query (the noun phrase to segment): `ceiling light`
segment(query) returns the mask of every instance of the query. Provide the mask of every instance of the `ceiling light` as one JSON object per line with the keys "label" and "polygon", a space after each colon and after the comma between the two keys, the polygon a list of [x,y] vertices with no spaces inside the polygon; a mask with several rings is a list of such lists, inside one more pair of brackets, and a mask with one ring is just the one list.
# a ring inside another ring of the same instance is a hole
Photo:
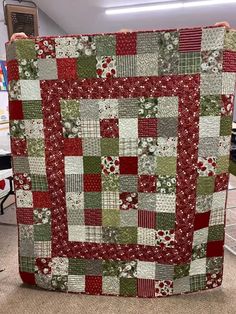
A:
{"label": "ceiling light", "polygon": [[131,13],[137,13],[154,11],[165,10],[176,9],[192,7],[199,7],[204,6],[219,5],[219,4],[223,5],[232,3],[236,3],[236,0],[202,0],[202,1],[178,2],[165,3],[161,3],[146,5],[137,5],[121,7],[117,7],[108,9],[104,12],[108,15],[122,14]]}

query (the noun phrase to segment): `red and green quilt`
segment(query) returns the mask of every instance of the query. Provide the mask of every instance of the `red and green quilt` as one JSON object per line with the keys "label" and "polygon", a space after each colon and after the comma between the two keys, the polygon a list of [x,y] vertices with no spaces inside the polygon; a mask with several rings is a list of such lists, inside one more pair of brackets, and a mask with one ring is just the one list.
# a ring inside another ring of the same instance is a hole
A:
{"label": "red and green quilt", "polygon": [[59,37],[41,37],[18,40],[7,46],[7,61],[9,86],[11,139],[19,237],[19,262],[20,274],[23,281],[46,289],[91,294],[149,297],[155,297],[192,292],[217,287],[222,283],[225,207],[229,174],[228,170],[233,103],[236,75],[236,33],[221,27],[208,27],[174,30],[83,35],[74,35]]}

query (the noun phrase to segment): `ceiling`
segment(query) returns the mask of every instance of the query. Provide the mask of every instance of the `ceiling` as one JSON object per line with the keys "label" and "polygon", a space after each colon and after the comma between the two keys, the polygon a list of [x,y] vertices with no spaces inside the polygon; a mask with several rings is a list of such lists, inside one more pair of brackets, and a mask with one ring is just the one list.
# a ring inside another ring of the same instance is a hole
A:
{"label": "ceiling", "polygon": [[179,9],[175,9],[166,11],[138,13],[139,14],[130,14],[107,16],[104,9],[111,7],[128,5],[133,4],[141,4],[157,2],[172,1],[172,0],[116,0],[52,0],[36,0],[37,5],[60,26],[65,32],[70,34],[77,33],[87,33],[110,32],[116,31],[122,28],[137,30],[144,29],[142,30],[152,29],[193,26],[208,25],[214,24],[215,22],[225,20],[230,22],[231,26],[236,28],[236,4],[223,4],[225,0],[222,0],[222,5],[211,6],[209,7],[187,8],[183,10]]}

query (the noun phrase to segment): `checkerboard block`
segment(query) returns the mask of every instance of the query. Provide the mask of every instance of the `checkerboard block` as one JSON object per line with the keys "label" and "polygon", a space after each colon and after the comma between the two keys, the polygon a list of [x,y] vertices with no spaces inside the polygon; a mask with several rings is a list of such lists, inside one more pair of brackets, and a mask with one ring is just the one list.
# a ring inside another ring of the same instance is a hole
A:
{"label": "checkerboard block", "polygon": [[229,175],[229,156],[236,73],[236,33],[221,27],[204,27],[176,30],[146,31],[106,34],[41,37],[17,41],[7,45],[7,60],[9,87],[10,128],[19,239],[19,262],[20,274],[23,281],[50,290],[98,295],[116,295],[148,298],[193,292],[220,286],[222,281],[225,211],[225,204]]}

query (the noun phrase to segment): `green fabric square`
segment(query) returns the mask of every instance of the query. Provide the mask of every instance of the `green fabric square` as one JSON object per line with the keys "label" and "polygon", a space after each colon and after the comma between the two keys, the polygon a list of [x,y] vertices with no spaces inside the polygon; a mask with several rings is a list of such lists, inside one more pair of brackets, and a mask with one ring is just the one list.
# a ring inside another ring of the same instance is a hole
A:
{"label": "green fabric square", "polygon": [[100,35],[95,37],[96,49],[98,57],[99,56],[112,56],[116,54],[116,37],[113,35]]}
{"label": "green fabric square", "polygon": [[28,257],[20,256],[19,259],[20,270],[21,272],[25,272],[34,273],[35,271],[35,261],[34,257]]}
{"label": "green fabric square", "polygon": [[213,258],[209,258],[207,259],[206,268],[206,273],[210,273],[212,274],[222,272],[223,264],[223,257],[211,257]]}
{"label": "green fabric square", "polygon": [[85,156],[84,155],[83,160],[84,173],[87,174],[97,173],[101,173],[101,158],[96,156]]}
{"label": "green fabric square", "polygon": [[102,224],[105,228],[107,226],[118,227],[120,224],[120,212],[119,210],[103,209],[102,212]]}
{"label": "green fabric square", "polygon": [[16,54],[18,59],[34,59],[36,58],[35,41],[30,39],[25,39],[21,40],[17,40],[15,43],[16,47]]}
{"label": "green fabric square", "polygon": [[215,225],[213,226],[209,226],[208,236],[208,240],[209,242],[212,241],[219,241],[224,239],[224,225]]}
{"label": "green fabric square", "polygon": [[223,116],[222,118],[221,116],[220,125],[220,136],[224,136],[231,135],[232,129],[232,117],[230,116]]}
{"label": "green fabric square", "polygon": [[61,100],[60,102],[61,114],[63,118],[63,119],[67,119],[76,118],[80,117],[80,110],[79,101],[77,100]]}
{"label": "green fabric square", "polygon": [[228,172],[229,166],[229,156],[219,156],[216,161],[217,166],[216,167],[216,173],[219,174],[223,173],[224,172]]}
{"label": "green fabric square", "polygon": [[20,79],[26,80],[27,79],[34,80],[39,78],[38,64],[37,59],[23,59],[18,61],[19,69],[19,73]]}
{"label": "green fabric square", "polygon": [[174,229],[175,227],[175,214],[173,213],[157,213],[157,218],[156,229],[159,230],[167,230]]}
{"label": "green fabric square", "polygon": [[199,245],[195,245],[192,250],[192,260],[196,260],[197,259],[206,257],[207,244],[205,243],[203,243]]}
{"label": "green fabric square", "polygon": [[212,194],[214,191],[214,177],[207,177],[199,176],[197,182],[197,195],[205,195]]}
{"label": "green fabric square", "polygon": [[205,96],[201,96],[200,102],[201,108],[200,115],[203,116],[217,116],[221,114],[221,99],[219,95],[209,95]]}
{"label": "green fabric square", "polygon": [[174,279],[182,278],[185,277],[189,276],[190,264],[185,264],[181,265],[175,265],[174,270]]}
{"label": "green fabric square", "polygon": [[80,56],[78,59],[77,65],[77,69],[79,78],[89,78],[96,77],[96,57],[94,56]]}
{"label": "green fabric square", "polygon": [[179,54],[179,74],[189,74],[198,73],[200,72],[200,68],[201,58],[200,52],[184,52]]}
{"label": "green fabric square", "polygon": [[119,176],[114,174],[104,175],[102,173],[102,190],[105,191],[119,191],[119,187],[120,185],[119,180]]}
{"label": "green fabric square", "polygon": [[11,137],[18,138],[25,138],[26,134],[25,129],[25,125],[24,120],[11,120],[10,123],[10,131]]}
{"label": "green fabric square", "polygon": [[157,180],[157,192],[163,194],[175,194],[176,190],[176,180],[175,176],[163,175],[158,175]]}
{"label": "green fabric square", "polygon": [[120,229],[119,227],[118,239],[118,243],[123,244],[136,244],[137,242],[137,227],[121,227]]}
{"label": "green fabric square", "polygon": [[28,155],[31,156],[40,157],[44,157],[45,153],[44,140],[42,139],[29,139],[27,140],[28,148]]}
{"label": "green fabric square", "polygon": [[236,35],[235,31],[231,31],[233,30],[226,32],[225,44],[224,46],[226,50],[236,51]]}
{"label": "green fabric square", "polygon": [[13,157],[13,161],[14,171],[16,173],[26,173],[28,174],[30,172],[29,161],[28,157],[24,157],[18,156],[20,157]]}
{"label": "green fabric square", "polygon": [[167,175],[176,175],[176,170],[177,158],[175,157],[156,157],[156,174]]}
{"label": "green fabric square", "polygon": [[85,275],[85,272],[86,260],[82,259],[74,258],[69,258],[68,273],[70,275]]}
{"label": "green fabric square", "polygon": [[118,277],[119,273],[120,263],[119,261],[111,260],[103,260],[102,269],[102,275],[105,276],[114,276]]}
{"label": "green fabric square", "polygon": [[102,138],[101,141],[101,155],[104,156],[118,156],[119,154],[119,139],[113,138]]}
{"label": "green fabric square", "polygon": [[205,274],[201,274],[201,275],[190,276],[190,291],[192,292],[205,289],[206,285],[206,276]]}
{"label": "green fabric square", "polygon": [[47,177],[43,175],[33,174],[30,175],[31,179],[32,187],[32,191],[47,191],[48,189],[47,181]]}
{"label": "green fabric square", "polygon": [[84,207],[90,209],[94,208],[95,209],[100,209],[102,207],[101,194],[102,193],[92,192],[85,192],[84,195]]}
{"label": "green fabric square", "polygon": [[51,224],[47,223],[43,224],[43,223],[41,224],[35,224],[34,227],[34,240],[37,241],[51,241]]}
{"label": "green fabric square", "polygon": [[120,278],[120,295],[123,296],[136,296],[137,294],[137,279],[135,278]]}
{"label": "green fabric square", "polygon": [[23,109],[24,119],[41,119],[43,118],[42,109],[42,105],[41,101],[23,101]]}

